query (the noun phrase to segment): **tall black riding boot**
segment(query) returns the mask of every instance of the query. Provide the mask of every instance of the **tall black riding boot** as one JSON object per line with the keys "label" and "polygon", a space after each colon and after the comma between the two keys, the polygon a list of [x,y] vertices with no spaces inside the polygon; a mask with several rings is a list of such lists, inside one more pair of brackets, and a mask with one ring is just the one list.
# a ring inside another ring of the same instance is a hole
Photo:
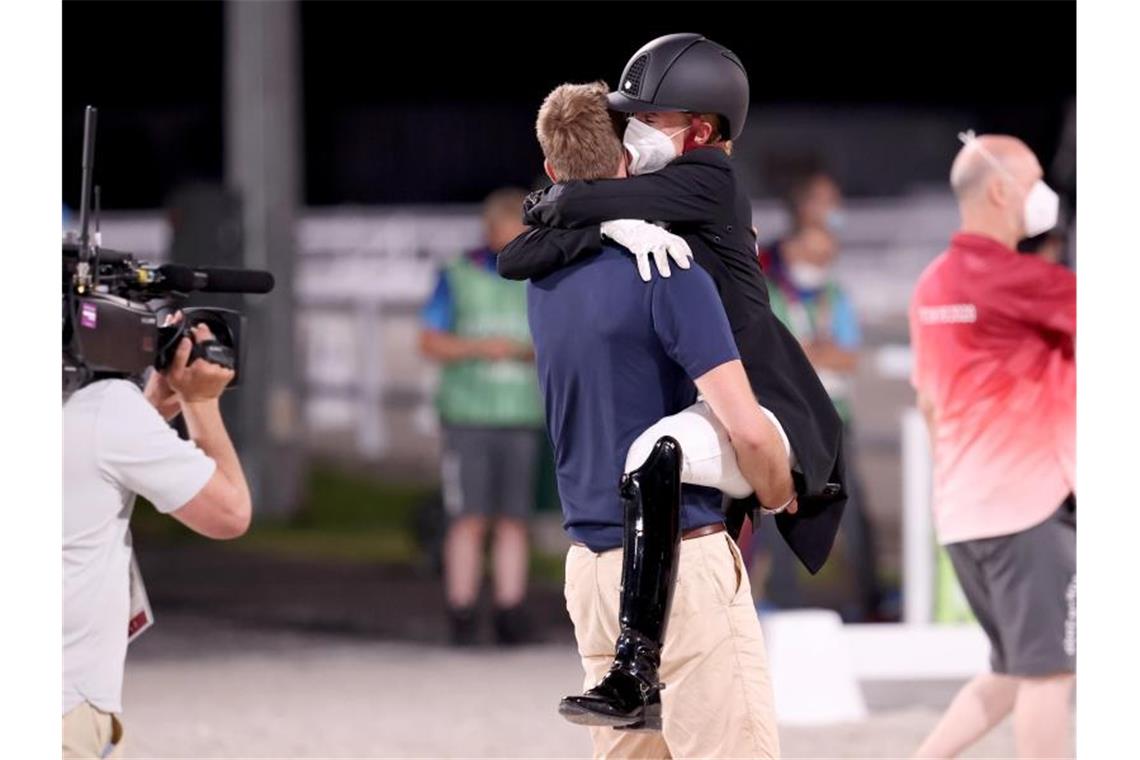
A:
{"label": "tall black riding boot", "polygon": [[578,724],[654,730],[661,729],[660,690],[665,686],[658,681],[658,667],[673,590],[680,534],[681,448],[674,438],[664,437],[658,440],[646,461],[640,468],[622,477],[620,492],[624,507],[623,561],[620,605],[620,629],[614,661],[609,671],[597,685],[584,694],[563,698],[558,711],[570,721]]}

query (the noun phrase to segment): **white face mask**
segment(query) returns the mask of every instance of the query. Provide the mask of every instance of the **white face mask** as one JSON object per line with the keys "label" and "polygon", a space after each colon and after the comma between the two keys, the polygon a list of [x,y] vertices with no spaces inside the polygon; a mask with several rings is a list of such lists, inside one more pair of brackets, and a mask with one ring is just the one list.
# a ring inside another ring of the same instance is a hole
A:
{"label": "white face mask", "polygon": [[670,134],[666,134],[638,119],[632,118],[628,120],[623,139],[623,145],[630,155],[629,172],[632,176],[655,172],[664,167],[679,155],[671,137],[690,129],[685,127]]}
{"label": "white face mask", "polygon": [[1023,220],[1026,237],[1034,237],[1050,230],[1056,226],[1058,220],[1059,204],[1059,196],[1044,181],[1038,180],[1031,188],[1025,199],[1023,209]]}
{"label": "white face mask", "polygon": [[846,221],[846,216],[843,211],[836,209],[832,209],[827,212],[825,219],[825,225],[830,232],[835,233],[839,232],[844,228]]}
{"label": "white face mask", "polygon": [[816,291],[821,289],[827,284],[829,273],[829,268],[806,262],[789,262],[787,266],[787,275],[792,284],[798,289],[804,291]]}
{"label": "white face mask", "polygon": [[[1025,237],[1034,237],[1054,228],[1058,222],[1059,196],[1042,180],[1037,180],[1025,196],[1022,212],[1022,219]],[[988,163],[1000,172],[1016,187],[1018,183],[1012,175],[997,159],[978,142],[975,146]],[[969,145],[977,140],[973,130],[959,134],[959,138],[965,145]]]}

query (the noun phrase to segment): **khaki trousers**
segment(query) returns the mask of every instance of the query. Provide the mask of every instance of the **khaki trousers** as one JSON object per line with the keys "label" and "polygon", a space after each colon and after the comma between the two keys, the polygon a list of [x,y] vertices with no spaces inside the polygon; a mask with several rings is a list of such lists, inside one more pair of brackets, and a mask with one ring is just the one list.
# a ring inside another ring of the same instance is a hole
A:
{"label": "khaki trousers", "polygon": [[117,716],[100,711],[88,702],[83,702],[63,716],[63,757],[67,759],[113,758],[117,760],[123,757],[123,732],[122,725]]}
{"label": "khaki trousers", "polygon": [[[596,758],[744,757],[751,758],[779,758],[779,743],[765,647],[742,558],[727,532],[681,541],[675,590],[658,674],[667,687],[662,692],[663,732],[619,731],[609,727],[590,727]],[[593,687],[611,666],[618,629],[622,551],[618,549],[599,554],[574,544],[567,553],[565,595],[585,673],[584,688]]]}

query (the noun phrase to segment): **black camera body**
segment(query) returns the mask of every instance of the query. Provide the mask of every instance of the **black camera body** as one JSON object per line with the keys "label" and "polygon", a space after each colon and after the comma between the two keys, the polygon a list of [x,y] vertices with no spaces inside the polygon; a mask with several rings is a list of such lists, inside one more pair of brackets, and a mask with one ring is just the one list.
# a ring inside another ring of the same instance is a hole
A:
{"label": "black camera body", "polygon": [[[74,390],[94,380],[114,376],[137,377],[151,367],[161,371],[170,367],[182,338],[188,338],[194,343],[187,363],[203,359],[236,371],[230,388],[240,384],[242,362],[241,343],[245,325],[245,316],[231,309],[183,306],[188,300],[188,294],[170,289],[149,265],[128,258],[111,265],[101,264],[103,284],[90,289],[75,284],[78,257],[64,245],[63,375],[65,390]],[[201,324],[208,325],[214,339],[198,343],[190,329]],[[172,324],[167,324],[177,312],[182,318]],[[150,280],[141,286],[140,280]]]}
{"label": "black camera body", "polygon": [[[245,318],[234,310],[210,307],[183,307],[192,292],[269,293],[274,285],[271,273],[254,270],[191,267],[175,265],[151,266],[131,254],[100,247],[98,231],[90,235],[93,157],[96,109],[88,106],[85,116],[83,167],[79,234],[66,236],[62,245],[63,268],[63,379],[65,392],[73,391],[94,380],[109,377],[131,377],[140,375],[150,366],[162,371],[170,366],[183,336],[194,342],[188,363],[202,359],[236,370],[230,388],[240,382],[242,332]],[[215,338],[198,343],[190,329],[200,324],[206,324]],[[96,217],[98,212],[98,191],[95,187]],[[179,311],[182,316],[176,323],[171,318]]]}
{"label": "black camera body", "polygon": [[[72,353],[89,372],[101,374],[107,373],[140,374],[148,367],[154,365],[159,334],[157,314],[146,304],[109,294],[100,294],[92,296],[78,296],[73,300],[75,314],[71,315]],[[68,330],[65,325],[65,338]]]}

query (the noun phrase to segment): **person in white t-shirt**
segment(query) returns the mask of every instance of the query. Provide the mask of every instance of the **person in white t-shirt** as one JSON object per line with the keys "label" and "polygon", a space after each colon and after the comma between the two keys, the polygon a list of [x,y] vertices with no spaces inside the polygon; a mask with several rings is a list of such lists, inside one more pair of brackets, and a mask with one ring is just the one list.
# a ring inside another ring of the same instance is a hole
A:
{"label": "person in white t-shirt", "polygon": [[[144,391],[127,378],[98,379],[75,392],[64,401],[63,628],[63,754],[64,758],[122,757],[121,697],[130,611],[130,571],[132,547],[129,522],[137,494],[199,533],[218,540],[241,536],[251,520],[251,496],[237,455],[223,423],[218,398],[233,376],[233,371],[203,359],[187,364],[193,344],[184,337],[168,370],[151,374]],[[182,440],[166,421],[182,413],[190,439]],[[192,328],[198,342],[213,339],[205,325]]]}

